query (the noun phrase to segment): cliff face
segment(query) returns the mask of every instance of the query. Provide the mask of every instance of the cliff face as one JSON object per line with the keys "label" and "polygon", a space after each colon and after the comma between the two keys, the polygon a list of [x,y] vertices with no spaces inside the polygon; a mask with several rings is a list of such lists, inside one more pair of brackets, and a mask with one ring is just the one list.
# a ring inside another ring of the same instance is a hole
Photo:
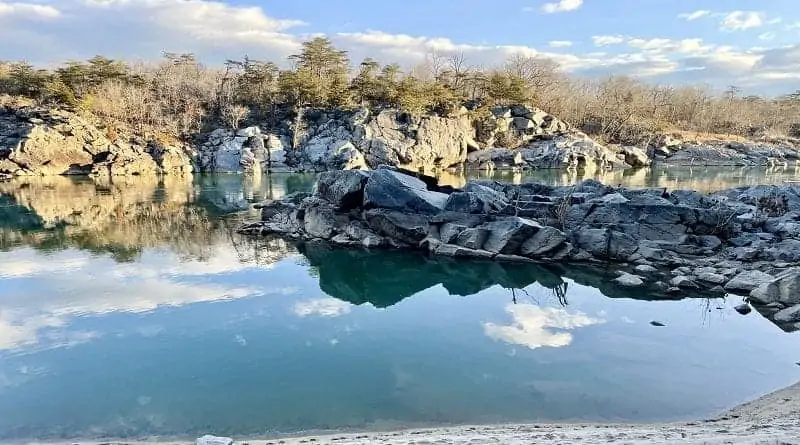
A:
{"label": "cliff face", "polygon": [[494,169],[496,165],[523,168],[560,168],[579,167],[602,168],[627,167],[625,154],[597,143],[553,116],[534,108],[518,106],[469,111],[464,108],[450,116],[414,115],[394,109],[370,110],[306,110],[294,121],[287,120],[273,127],[253,126],[238,130],[218,129],[196,138],[201,141],[195,148],[185,144],[166,145],[149,136],[126,134],[72,111],[23,105],[0,108],[0,176],[91,174],[95,176],[151,176],[161,174],[187,174],[193,171],[260,173],[267,170],[282,169],[319,171],[341,169],[376,169],[380,164],[427,171],[465,165],[471,168]]}
{"label": "cliff face", "polygon": [[185,174],[193,171],[191,150],[184,146],[170,146],[138,136],[128,135],[117,135],[115,131],[97,124],[72,111],[24,106],[15,108],[0,108],[0,174],[19,176],[39,175],[43,176],[62,175],[125,176],[131,175],[152,176],[162,173]]}
{"label": "cliff face", "polygon": [[698,143],[655,137],[647,147],[604,145],[542,110],[521,105],[470,110],[464,108],[448,116],[409,114],[396,109],[321,110],[308,108],[294,118],[287,117],[276,125],[255,125],[237,130],[220,128],[195,137],[200,143],[193,145],[177,142],[165,144],[163,138],[127,133],[68,110],[28,106],[0,106],[0,178],[11,176],[88,174],[101,177],[128,176],[185,175],[194,171],[260,174],[265,171],[284,170],[318,171],[375,169],[382,165],[429,171],[463,167],[474,170],[568,169],[592,172],[649,166],[652,162],[693,165],[752,165],[784,166],[798,163],[800,152],[789,142],[736,143],[720,141]]}

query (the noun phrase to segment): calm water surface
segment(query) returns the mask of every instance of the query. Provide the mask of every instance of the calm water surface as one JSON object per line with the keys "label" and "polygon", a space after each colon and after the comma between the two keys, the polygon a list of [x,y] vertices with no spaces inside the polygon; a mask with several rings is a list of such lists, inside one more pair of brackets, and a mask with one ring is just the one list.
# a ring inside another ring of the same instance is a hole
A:
{"label": "calm water surface", "polygon": [[[0,439],[93,437],[192,436],[209,433],[239,436],[327,429],[387,428],[400,426],[529,421],[594,420],[655,421],[705,416],[800,379],[800,334],[785,333],[756,313],[743,317],[732,311],[739,298],[659,301],[636,300],[607,285],[612,272],[432,260],[413,254],[298,248],[279,240],[249,240],[233,233],[238,223],[256,218],[248,203],[311,187],[313,176],[287,175],[250,179],[229,175],[165,181],[130,180],[112,183],[52,178],[0,184]],[[699,188],[729,187],[752,181],[780,182],[792,173],[724,171],[655,171],[635,180],[632,175],[618,177],[630,185],[667,186],[681,181]],[[552,175],[538,178],[556,183],[569,182],[569,176]],[[654,319],[667,325],[659,328],[649,325]]]}

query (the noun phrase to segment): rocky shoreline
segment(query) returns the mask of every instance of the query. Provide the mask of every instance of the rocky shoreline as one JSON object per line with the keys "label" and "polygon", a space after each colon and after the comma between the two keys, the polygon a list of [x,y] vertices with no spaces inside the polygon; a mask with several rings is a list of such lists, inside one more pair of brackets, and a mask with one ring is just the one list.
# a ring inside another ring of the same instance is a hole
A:
{"label": "rocky shoreline", "polygon": [[603,144],[545,111],[524,105],[500,106],[486,109],[463,107],[447,115],[415,115],[391,108],[342,110],[338,109],[306,109],[295,115],[286,112],[271,123],[253,123],[240,129],[212,128],[198,131],[190,140],[182,140],[159,133],[156,128],[146,131],[126,128],[71,109],[39,107],[30,104],[0,105],[0,180],[15,176],[80,175],[104,176],[183,175],[195,172],[259,174],[274,171],[370,170],[383,165],[429,171],[568,169],[590,172],[645,167],[655,164],[695,166],[753,166],[797,168],[800,157],[800,140],[789,138],[727,141],[723,138],[674,137],[667,133],[657,134],[639,146]]}
{"label": "rocky shoreline", "polygon": [[479,259],[496,261],[591,264],[617,264],[619,273],[613,285],[623,288],[640,288],[671,295],[700,292],[716,295],[732,294],[744,296],[758,310],[787,330],[800,329],[800,188],[792,185],[743,187],[706,195],[693,191],[680,190],[615,188],[590,180],[571,186],[555,187],[533,183],[514,185],[488,180],[469,181],[462,190],[436,184],[436,179],[386,166],[375,171],[336,171],[321,174],[312,193],[296,193],[262,205],[262,220],[240,228],[240,232],[255,235],[275,234],[305,241],[325,242],[345,247],[420,250],[435,256]]}

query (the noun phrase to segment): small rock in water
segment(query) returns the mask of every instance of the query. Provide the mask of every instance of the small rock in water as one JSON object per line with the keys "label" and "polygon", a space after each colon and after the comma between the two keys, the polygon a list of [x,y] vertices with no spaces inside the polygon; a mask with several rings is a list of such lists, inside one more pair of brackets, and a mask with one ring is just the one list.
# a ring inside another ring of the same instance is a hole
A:
{"label": "small rock in water", "polygon": [[649,323],[653,326],[659,327],[663,327],[666,326],[665,324],[657,321],[652,321]]}
{"label": "small rock in water", "polygon": [[197,445],[230,445],[234,442],[232,438],[225,437],[221,437],[210,435],[205,435],[195,440]]}
{"label": "small rock in water", "polygon": [[647,274],[648,273],[654,273],[658,271],[659,270],[654,267],[649,265],[638,265],[640,266],[636,266],[635,270],[638,272]]}
{"label": "small rock in water", "polygon": [[644,283],[643,279],[639,276],[623,272],[622,272],[620,276],[612,281],[614,281],[617,284],[624,287],[635,287],[642,286]]}
{"label": "small rock in water", "polygon": [[738,313],[742,315],[746,315],[750,313],[752,311],[751,307],[747,304],[743,304],[739,305],[734,308]]}

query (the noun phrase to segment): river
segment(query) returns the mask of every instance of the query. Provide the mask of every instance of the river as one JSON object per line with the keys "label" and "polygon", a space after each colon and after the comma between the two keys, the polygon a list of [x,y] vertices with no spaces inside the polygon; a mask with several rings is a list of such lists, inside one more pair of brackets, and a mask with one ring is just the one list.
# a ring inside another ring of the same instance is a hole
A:
{"label": "river", "polygon": [[[707,416],[800,379],[800,337],[777,328],[755,312],[743,317],[732,309],[742,298],[659,300],[653,295],[620,294],[607,284],[614,270],[591,270],[430,259],[416,254],[299,247],[278,239],[249,239],[235,234],[235,227],[258,216],[249,204],[312,187],[314,175],[284,175],[250,178],[234,175],[155,179],[133,178],[111,182],[55,177],[0,183],[0,440],[128,437],[194,437],[206,433],[241,436],[324,430],[382,429],[409,426],[541,421],[664,421]],[[672,169],[610,174],[597,179],[614,184],[707,190],[764,182],[781,183],[795,172],[730,169],[709,170]],[[565,173],[538,172],[525,176],[501,176],[508,181],[537,180],[562,184],[581,179]],[[441,181],[460,186],[465,178],[450,174]]]}

